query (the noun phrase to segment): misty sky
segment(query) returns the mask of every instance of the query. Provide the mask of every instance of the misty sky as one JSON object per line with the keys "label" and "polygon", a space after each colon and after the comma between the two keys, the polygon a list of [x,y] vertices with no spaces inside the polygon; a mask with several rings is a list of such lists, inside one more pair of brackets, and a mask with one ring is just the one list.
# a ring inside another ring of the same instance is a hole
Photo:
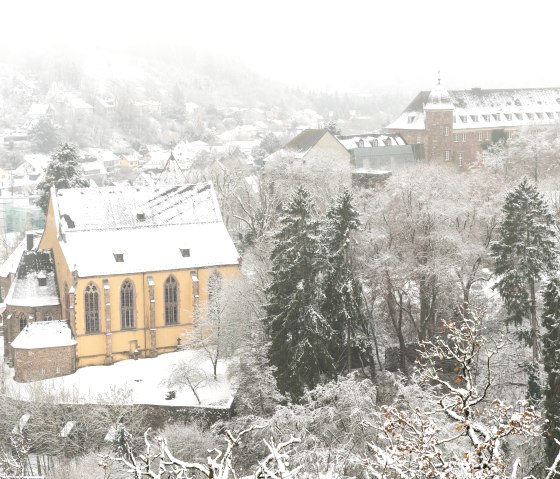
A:
{"label": "misty sky", "polygon": [[395,1],[242,0],[228,1],[207,0],[189,1],[152,0],[148,1],[113,0],[53,0],[31,1],[1,1],[0,47],[16,50],[22,46],[31,47],[66,45],[82,48],[99,46],[159,43],[186,44],[214,49],[240,60],[263,75],[301,86],[334,90],[392,88],[407,90],[429,89],[436,81],[437,71],[441,69],[443,82],[449,88],[539,86],[560,86],[560,67],[556,51],[559,4],[552,1],[515,2],[496,0],[445,1],[419,0]]}

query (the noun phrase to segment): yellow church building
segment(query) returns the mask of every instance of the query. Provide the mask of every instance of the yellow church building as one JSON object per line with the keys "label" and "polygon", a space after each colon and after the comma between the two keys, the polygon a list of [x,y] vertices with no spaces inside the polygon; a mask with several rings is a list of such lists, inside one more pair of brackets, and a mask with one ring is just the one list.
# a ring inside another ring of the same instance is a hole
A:
{"label": "yellow church building", "polygon": [[225,279],[239,274],[240,257],[222,220],[216,196],[211,182],[192,185],[156,186],[117,186],[52,190],[44,231],[36,247],[29,241],[5,301],[5,354],[15,367],[15,380],[28,381],[68,374],[80,367],[105,364],[136,357],[153,357],[161,353],[175,351],[185,334],[194,327],[197,309],[207,301],[208,277],[217,269]]}

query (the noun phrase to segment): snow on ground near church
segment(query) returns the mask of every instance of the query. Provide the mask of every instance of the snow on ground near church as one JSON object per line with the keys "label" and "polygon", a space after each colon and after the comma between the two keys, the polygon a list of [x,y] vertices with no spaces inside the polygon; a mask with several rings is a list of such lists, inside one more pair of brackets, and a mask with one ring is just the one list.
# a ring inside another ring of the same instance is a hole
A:
{"label": "snow on ground near church", "polygon": [[[4,365],[4,383],[6,394],[14,398],[26,400],[45,394],[59,398],[61,403],[100,403],[123,402],[123,398],[132,404],[148,404],[174,406],[197,406],[198,402],[189,387],[177,391],[175,399],[166,400],[165,396],[169,390],[163,383],[168,377],[173,366],[182,361],[198,361],[199,352],[188,350],[160,355],[156,358],[131,359],[118,362],[110,366],[92,366],[80,368],[74,374],[52,379],[27,383],[18,383],[13,380],[14,369]],[[211,362],[205,357],[201,357],[200,369],[208,376],[206,382],[196,390],[203,406],[227,406],[232,396],[232,390],[226,375],[226,364],[218,362],[218,382],[214,381]]]}

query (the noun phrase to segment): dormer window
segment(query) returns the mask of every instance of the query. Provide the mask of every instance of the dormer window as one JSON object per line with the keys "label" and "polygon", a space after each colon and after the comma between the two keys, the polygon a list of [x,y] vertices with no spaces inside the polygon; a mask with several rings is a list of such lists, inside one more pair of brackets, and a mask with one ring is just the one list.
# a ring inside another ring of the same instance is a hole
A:
{"label": "dormer window", "polygon": [[190,249],[186,248],[180,248],[180,252],[183,258],[184,257],[190,257]]}
{"label": "dormer window", "polygon": [[521,101],[519,99],[515,99],[515,105],[517,106],[521,106]]}
{"label": "dormer window", "polygon": [[464,123],[467,123],[467,116],[465,115],[461,115],[459,116],[460,120]]}
{"label": "dormer window", "polygon": [[489,122],[490,120],[490,115],[482,115],[483,118],[485,122]]}
{"label": "dormer window", "polygon": [[478,122],[478,115],[470,115],[473,122]]}
{"label": "dormer window", "polygon": [[496,121],[500,121],[501,117],[500,119],[500,113],[497,113],[493,114],[493,116]]}
{"label": "dormer window", "polygon": [[554,117],[554,113],[552,112],[548,112],[546,113],[549,119],[553,119]]}
{"label": "dormer window", "polygon": [[47,284],[47,279],[46,274],[42,271],[38,273],[37,277],[39,286],[46,286]]}
{"label": "dormer window", "polygon": [[505,113],[507,114],[505,114],[506,120],[511,121],[512,119],[512,114]]}
{"label": "dormer window", "polygon": [[118,262],[124,262],[124,253],[120,252],[116,252],[114,253],[113,253],[115,261]]}
{"label": "dormer window", "polygon": [[358,146],[359,148],[363,148],[364,146],[364,141],[365,140],[361,139],[358,142]]}
{"label": "dormer window", "polygon": [[534,116],[533,113],[526,113],[527,117],[529,120],[533,120]]}
{"label": "dormer window", "polygon": [[371,141],[373,142],[371,142],[373,147],[377,147],[378,145],[378,139],[376,138]]}
{"label": "dormer window", "polygon": [[145,212],[143,211],[139,211],[136,213],[136,217],[138,221],[144,221],[146,218]]}
{"label": "dormer window", "polygon": [[408,122],[409,124],[414,122],[416,118],[416,116],[414,115],[409,115],[408,118]]}
{"label": "dormer window", "polygon": [[523,120],[523,114],[521,113],[515,113],[516,119],[519,120]]}
{"label": "dormer window", "polygon": [[536,114],[539,119],[543,119],[543,113],[541,112],[537,112]]}

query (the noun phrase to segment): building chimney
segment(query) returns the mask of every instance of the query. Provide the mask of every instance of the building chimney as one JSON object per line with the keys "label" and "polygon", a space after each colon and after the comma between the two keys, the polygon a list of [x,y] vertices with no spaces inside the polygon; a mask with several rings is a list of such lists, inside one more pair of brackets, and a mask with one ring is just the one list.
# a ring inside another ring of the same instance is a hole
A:
{"label": "building chimney", "polygon": [[31,233],[27,233],[26,238],[26,247],[27,251],[29,251],[33,250],[34,240],[34,235]]}

